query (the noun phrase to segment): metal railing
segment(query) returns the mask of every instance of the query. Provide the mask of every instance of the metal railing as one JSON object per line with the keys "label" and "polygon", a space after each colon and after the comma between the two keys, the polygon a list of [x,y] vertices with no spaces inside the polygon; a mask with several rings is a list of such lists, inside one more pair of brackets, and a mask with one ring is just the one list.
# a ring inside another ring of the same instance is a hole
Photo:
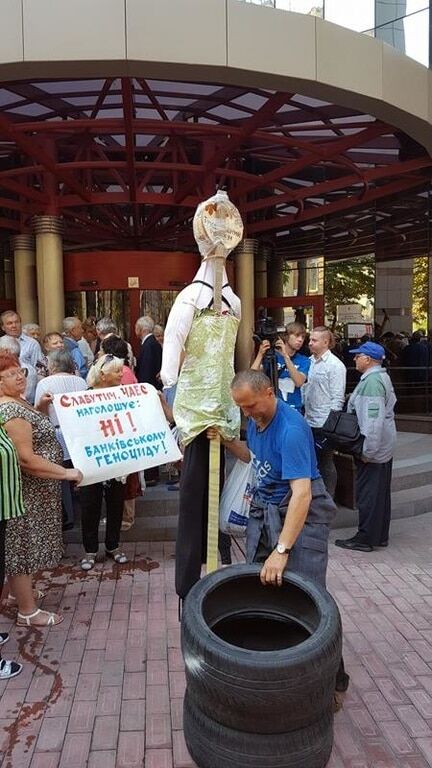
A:
{"label": "metal railing", "polygon": [[[387,369],[394,387],[397,399],[397,403],[395,409],[395,413],[399,415],[409,415],[428,416],[432,417],[432,366],[412,367],[396,366],[392,366]],[[351,367],[347,369],[347,393],[351,393],[358,382],[359,374],[355,369]]]}

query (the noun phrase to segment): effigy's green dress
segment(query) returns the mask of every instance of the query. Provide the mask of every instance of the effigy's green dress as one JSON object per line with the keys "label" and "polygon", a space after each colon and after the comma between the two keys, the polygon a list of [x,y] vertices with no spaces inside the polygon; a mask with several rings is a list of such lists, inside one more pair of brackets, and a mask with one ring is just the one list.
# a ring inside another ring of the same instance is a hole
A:
{"label": "effigy's green dress", "polygon": [[196,310],[190,331],[185,346],[186,355],[179,377],[173,411],[181,442],[184,447],[210,426],[216,426],[225,440],[239,437],[240,421],[240,412],[230,396],[230,384],[234,375],[233,357],[239,319],[231,312],[218,315],[211,309]]}

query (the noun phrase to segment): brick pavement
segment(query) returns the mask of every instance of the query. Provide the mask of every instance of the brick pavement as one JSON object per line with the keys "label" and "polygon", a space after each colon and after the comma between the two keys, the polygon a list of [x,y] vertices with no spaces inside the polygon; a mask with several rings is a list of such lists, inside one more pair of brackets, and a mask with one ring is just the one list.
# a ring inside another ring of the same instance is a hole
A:
{"label": "brick pavement", "polygon": [[[182,735],[182,698],[185,685],[173,581],[173,543],[126,544],[132,562],[125,567],[99,563],[92,574],[83,574],[77,566],[79,547],[69,544],[68,556],[53,574],[43,573],[38,586],[50,588],[43,607],[64,611],[65,621],[56,628],[42,630],[15,628],[11,609],[3,607],[0,629],[12,631],[7,656],[21,659],[26,664],[23,673],[12,681],[0,683],[0,768],[193,768]],[[328,768],[425,768],[432,765],[432,550],[430,540],[432,513],[420,517],[394,521],[390,548],[370,554],[346,552],[331,545],[329,587],[341,607],[344,624],[344,657],[353,680],[342,709],[335,717],[335,746]]]}

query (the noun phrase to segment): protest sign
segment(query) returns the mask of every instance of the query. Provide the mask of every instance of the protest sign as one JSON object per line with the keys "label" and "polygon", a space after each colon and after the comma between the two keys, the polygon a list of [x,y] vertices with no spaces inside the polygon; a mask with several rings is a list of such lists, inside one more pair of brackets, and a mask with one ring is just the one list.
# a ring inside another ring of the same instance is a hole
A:
{"label": "protest sign", "polygon": [[53,401],[59,424],[73,463],[83,474],[82,486],[114,478],[118,478],[140,470],[178,460],[181,454],[171,432],[162,409],[156,389],[149,384],[140,383],[115,387],[54,395]]}

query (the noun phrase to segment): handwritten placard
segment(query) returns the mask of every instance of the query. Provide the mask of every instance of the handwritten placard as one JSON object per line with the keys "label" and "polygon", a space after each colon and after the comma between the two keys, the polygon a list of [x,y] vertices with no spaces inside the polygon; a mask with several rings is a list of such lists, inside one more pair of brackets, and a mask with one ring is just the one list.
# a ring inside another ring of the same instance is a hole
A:
{"label": "handwritten placard", "polygon": [[181,455],[164,415],[156,389],[149,384],[134,384],[115,387],[54,395],[54,405],[62,432],[74,466],[80,469],[84,478],[81,486],[114,478],[118,478],[143,469],[179,460]]}

